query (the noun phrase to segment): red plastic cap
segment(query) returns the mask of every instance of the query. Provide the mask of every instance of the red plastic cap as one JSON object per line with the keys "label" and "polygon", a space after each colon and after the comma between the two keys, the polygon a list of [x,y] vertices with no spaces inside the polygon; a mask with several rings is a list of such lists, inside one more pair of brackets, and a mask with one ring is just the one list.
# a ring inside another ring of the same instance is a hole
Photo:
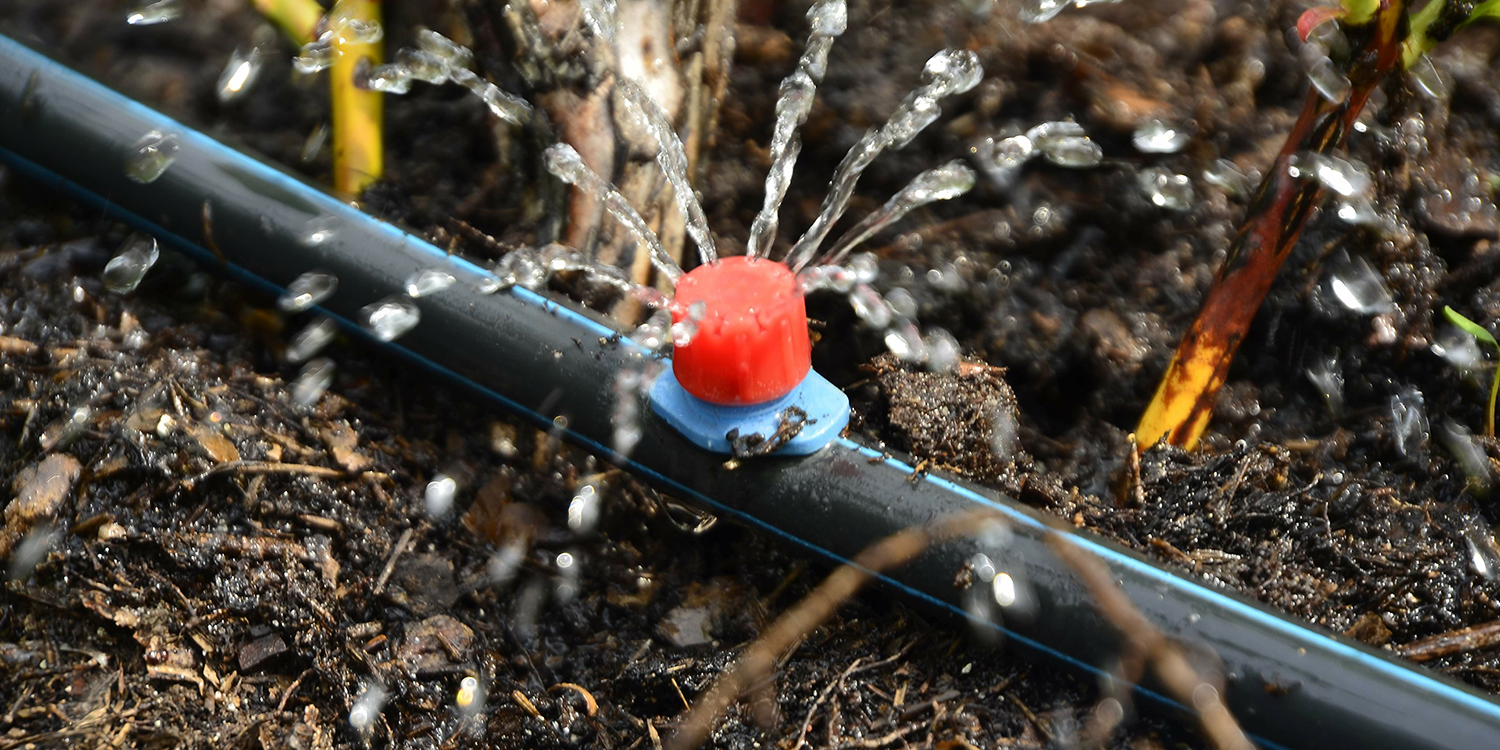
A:
{"label": "red plastic cap", "polygon": [[697,331],[688,344],[674,348],[672,369],[676,379],[687,392],[708,402],[727,405],[744,405],[768,401],[790,393],[810,371],[810,344],[804,300],[789,269],[777,262],[733,256],[696,268],[678,280],[672,309],[673,323],[688,319],[697,302],[704,303]]}

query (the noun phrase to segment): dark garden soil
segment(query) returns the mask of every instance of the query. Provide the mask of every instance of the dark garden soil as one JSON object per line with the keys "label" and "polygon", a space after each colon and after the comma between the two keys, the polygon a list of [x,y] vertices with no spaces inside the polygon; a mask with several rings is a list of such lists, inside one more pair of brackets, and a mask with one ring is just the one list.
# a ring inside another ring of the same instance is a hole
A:
{"label": "dark garden soil", "polygon": [[[1421,96],[1396,79],[1378,93],[1348,152],[1372,168],[1384,229],[1350,229],[1327,210],[1312,221],[1242,347],[1200,453],[1148,449],[1136,484],[1125,470],[1129,434],[1210,282],[1244,203],[1199,177],[1219,157],[1253,174],[1271,164],[1306,90],[1293,30],[1300,3],[1127,0],[1026,27],[1007,3],[976,16],[976,2],[864,2],[851,2],[849,32],[836,43],[782,218],[784,244],[816,216],[828,176],[849,145],[897,106],[935,50],[959,46],[979,53],[987,77],[906,149],[882,156],[860,184],[851,215],[874,209],[918,171],[964,155],[975,140],[1073,116],[1105,150],[1106,162],[1088,171],[1032,163],[1013,187],[982,183],[966,197],[917,212],[873,242],[887,289],[903,287],[918,300],[923,324],[944,327],[1014,390],[1025,457],[1014,471],[991,460],[987,427],[920,419],[908,405],[948,393],[1009,400],[1003,387],[869,366],[884,348],[835,295],[815,295],[816,366],[855,397],[857,430],[1021,497],[1181,570],[1488,689],[1500,690],[1500,652],[1483,642],[1436,656],[1422,639],[1500,618],[1491,496],[1439,436],[1454,427],[1480,432],[1487,386],[1431,353],[1445,303],[1486,324],[1500,318],[1500,221],[1492,198],[1500,168],[1500,33],[1469,32],[1435,56],[1453,82],[1450,102]],[[695,534],[698,517],[591,457],[341,341],[335,383],[312,409],[292,404],[284,341],[306,321],[283,318],[268,301],[167,253],[133,296],[107,294],[98,277],[125,230],[7,175],[0,203],[0,478],[14,496],[0,531],[0,557],[48,538],[52,550],[0,594],[0,748],[110,742],[189,747],[342,747],[362,744],[349,715],[377,683],[388,696],[368,735],[374,743],[415,747],[652,747],[744,644],[823,576],[822,565],[725,523]],[[763,697],[737,706],[711,741],[714,747],[798,746],[805,716],[809,746],[1043,746],[1072,735],[1097,699],[1095,687],[971,642],[954,624],[929,622],[878,592],[859,597],[794,650]],[[284,41],[244,100],[220,106],[214,84],[231,51],[265,32],[246,3],[190,0],[186,18],[156,27],[130,28],[120,1],[0,0],[0,28],[151,105],[317,179],[329,170],[327,152],[302,159],[305,140],[327,117],[324,87],[293,84]],[[480,103],[452,88],[387,98],[389,175],[364,197],[369,209],[478,259],[554,238],[535,139],[498,134]],[[775,88],[800,53],[806,2],[745,2],[736,64],[698,184],[721,247],[743,246],[761,198]],[[498,0],[389,4],[392,49],[424,24],[471,42],[483,72],[510,91],[526,93]],[[1181,213],[1153,206],[1137,185],[1137,170],[1155,164],[1193,177],[1195,200]],[[1363,258],[1395,298],[1388,312],[1356,313],[1338,302],[1329,280],[1356,276]],[[1196,135],[1180,153],[1151,156],[1132,149],[1131,131],[1149,117],[1192,124]],[[568,500],[590,481],[605,493],[599,531],[581,540],[567,531]],[[1123,747],[1195,744],[1192,729],[1140,718],[1114,740]],[[434,521],[424,509],[424,486],[440,472],[458,481],[455,513]],[[496,549],[527,549],[504,584],[491,584]],[[463,678],[476,676],[486,695],[463,710]],[[1500,443],[1478,440],[1494,465]]]}

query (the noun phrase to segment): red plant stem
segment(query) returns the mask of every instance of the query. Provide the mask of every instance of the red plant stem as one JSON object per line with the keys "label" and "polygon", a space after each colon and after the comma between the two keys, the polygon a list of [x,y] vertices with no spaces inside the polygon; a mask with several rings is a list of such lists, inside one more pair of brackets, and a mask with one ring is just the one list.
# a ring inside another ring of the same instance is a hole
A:
{"label": "red plant stem", "polygon": [[1317,181],[1293,177],[1288,170],[1292,157],[1301,152],[1328,153],[1341,146],[1372,92],[1400,64],[1405,27],[1405,0],[1384,0],[1374,18],[1362,26],[1348,27],[1355,49],[1348,69],[1353,92],[1341,103],[1328,102],[1316,90],[1310,91],[1301,113],[1278,156],[1259,187],[1198,316],[1182,340],[1137,433],[1144,447],[1163,437],[1176,446],[1193,448],[1206,425],[1235,353],[1276,276],[1323,193]]}

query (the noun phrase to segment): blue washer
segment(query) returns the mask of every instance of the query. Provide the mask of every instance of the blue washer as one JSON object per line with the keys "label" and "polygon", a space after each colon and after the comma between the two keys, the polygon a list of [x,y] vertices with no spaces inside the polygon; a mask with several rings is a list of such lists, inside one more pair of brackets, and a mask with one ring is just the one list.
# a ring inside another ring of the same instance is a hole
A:
{"label": "blue washer", "polygon": [[800,433],[771,455],[800,456],[812,454],[835,440],[847,425],[850,414],[849,400],[842,390],[811,369],[801,383],[786,396],[764,403],[741,406],[729,406],[710,403],[690,394],[680,385],[669,366],[651,387],[650,400],[653,410],[694,444],[709,451],[722,454],[732,454],[731,444],[726,435],[736,428],[741,436],[757,433],[768,436],[777,430],[780,413],[789,406],[796,406],[805,412],[807,419]]}

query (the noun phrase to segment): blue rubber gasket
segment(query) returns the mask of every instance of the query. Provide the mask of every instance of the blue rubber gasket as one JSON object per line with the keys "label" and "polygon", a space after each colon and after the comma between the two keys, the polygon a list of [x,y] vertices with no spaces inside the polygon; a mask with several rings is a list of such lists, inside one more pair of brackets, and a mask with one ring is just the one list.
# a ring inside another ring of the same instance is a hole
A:
{"label": "blue rubber gasket", "polygon": [[785,396],[764,403],[741,406],[730,406],[711,403],[690,394],[676,380],[670,367],[657,378],[650,391],[650,401],[654,411],[695,445],[716,453],[733,455],[733,447],[727,434],[736,429],[740,437],[758,433],[766,437],[777,432],[782,412],[789,407],[798,407],[807,417],[800,432],[771,455],[802,456],[812,454],[835,440],[847,424],[850,416],[849,400],[843,392],[815,371],[810,371],[800,384]]}

